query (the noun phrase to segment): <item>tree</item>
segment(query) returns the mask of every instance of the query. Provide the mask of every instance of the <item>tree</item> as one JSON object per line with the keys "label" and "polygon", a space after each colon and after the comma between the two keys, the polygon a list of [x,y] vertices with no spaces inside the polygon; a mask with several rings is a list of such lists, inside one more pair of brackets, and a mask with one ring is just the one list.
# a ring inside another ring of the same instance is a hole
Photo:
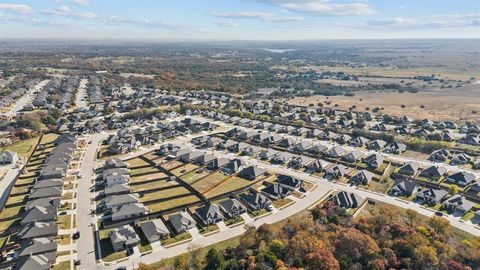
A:
{"label": "tree", "polygon": [[458,186],[454,184],[451,184],[449,188],[449,193],[450,195],[454,195],[458,193]]}
{"label": "tree", "polygon": [[219,253],[217,249],[213,248],[211,248],[208,252],[205,259],[206,260],[206,264],[205,269],[208,270],[219,270],[223,269],[224,264],[224,260],[220,253]]}
{"label": "tree", "polygon": [[433,216],[429,218],[428,223],[431,228],[438,234],[444,235],[450,232],[449,224],[449,221],[446,219],[441,217]]}
{"label": "tree", "polygon": [[413,227],[414,225],[415,220],[418,218],[418,213],[415,211],[411,209],[407,209],[405,213],[407,218],[408,218],[409,222],[409,225]]}
{"label": "tree", "polygon": [[353,262],[368,262],[372,258],[376,256],[380,251],[380,249],[374,239],[370,236],[354,228],[348,228],[341,231],[337,236],[335,242],[335,252],[339,259],[347,259],[347,258]]}
{"label": "tree", "polygon": [[438,265],[439,263],[439,259],[438,259],[436,250],[432,247],[423,245],[424,246],[417,247],[415,250],[415,257],[416,263],[420,270],[421,269],[431,269]]}
{"label": "tree", "polygon": [[155,270],[156,268],[152,266],[148,265],[144,263],[139,263],[138,268],[136,269],[141,270]]}
{"label": "tree", "polygon": [[338,261],[333,255],[333,253],[328,250],[324,248],[321,248],[316,251],[308,254],[307,254],[306,258],[305,258],[307,266],[310,269],[321,270],[333,270],[340,269],[340,265]]}

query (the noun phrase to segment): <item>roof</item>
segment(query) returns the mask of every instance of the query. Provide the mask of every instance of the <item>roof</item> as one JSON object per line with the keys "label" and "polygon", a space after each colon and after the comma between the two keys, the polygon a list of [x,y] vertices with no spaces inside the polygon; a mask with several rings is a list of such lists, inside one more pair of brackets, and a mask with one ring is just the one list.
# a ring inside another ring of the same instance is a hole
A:
{"label": "roof", "polygon": [[246,168],[241,171],[241,174],[249,177],[256,178],[261,175],[265,173],[266,171],[266,170],[256,166],[253,165]]}
{"label": "roof", "polygon": [[35,255],[33,256],[27,256],[21,257],[25,259],[22,259],[18,260],[15,266],[15,270],[49,270],[51,266],[51,265],[46,255]]}
{"label": "roof", "polygon": [[154,219],[156,220],[151,220],[141,223],[140,226],[144,234],[147,239],[150,239],[156,235],[166,235],[170,234],[169,230],[168,229],[161,219]]}
{"label": "roof", "polygon": [[193,219],[187,212],[183,211],[180,212],[175,214],[174,214],[169,217],[169,221],[172,225],[177,231],[181,228],[187,227],[193,225],[191,224],[196,224],[196,223]]}
{"label": "roof", "polygon": [[36,223],[31,223],[27,225],[19,232],[19,236],[23,239],[42,237],[56,235],[58,234],[58,229],[57,225],[53,222],[34,222]]}
{"label": "roof", "polygon": [[113,230],[109,232],[109,236],[112,242],[115,243],[125,243],[126,246],[133,244],[138,243],[140,240],[132,226],[128,225],[127,225],[120,227]]}
{"label": "roof", "polygon": [[196,209],[195,210],[196,214],[204,220],[206,220],[210,218],[214,218],[218,216],[220,216],[220,210],[218,206],[210,203]]}

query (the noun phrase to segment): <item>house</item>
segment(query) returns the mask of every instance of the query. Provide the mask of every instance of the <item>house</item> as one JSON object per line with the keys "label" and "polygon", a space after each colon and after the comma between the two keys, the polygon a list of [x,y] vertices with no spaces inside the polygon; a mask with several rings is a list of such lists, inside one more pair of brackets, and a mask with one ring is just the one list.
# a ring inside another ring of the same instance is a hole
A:
{"label": "house", "polygon": [[107,196],[118,195],[128,194],[131,193],[131,189],[129,185],[127,184],[115,184],[117,185],[113,185],[105,187],[104,192],[103,190],[103,195],[107,197]]}
{"label": "house", "polygon": [[345,134],[341,134],[332,139],[335,141],[339,144],[341,145],[346,144],[348,144],[352,139],[353,138],[349,135]]}
{"label": "house", "polygon": [[480,138],[476,135],[469,134],[459,140],[459,142],[475,146],[479,146],[480,144]]}
{"label": "house", "polygon": [[466,164],[470,162],[472,158],[468,155],[464,153],[457,153],[459,154],[454,154],[452,158],[451,163],[453,165]]}
{"label": "house", "polygon": [[63,188],[63,180],[61,179],[44,179],[46,180],[42,180],[36,181],[34,185],[33,184],[33,189],[35,190],[43,188],[58,187]]}
{"label": "house", "polygon": [[374,153],[364,158],[363,157],[363,162],[365,162],[369,167],[373,168],[377,168],[381,165],[383,164],[384,159],[382,155]]}
{"label": "house", "polygon": [[48,197],[44,198],[32,200],[27,201],[27,202],[24,208],[25,211],[28,211],[36,206],[48,207],[52,207],[56,209],[59,207],[61,198],[59,197],[53,198]]}
{"label": "house", "polygon": [[247,211],[246,207],[241,204],[237,199],[230,199],[223,201],[219,202],[219,206],[221,210],[225,213],[228,218],[233,218],[241,215],[242,214],[246,213]]}
{"label": "house", "polygon": [[223,220],[223,217],[220,212],[220,208],[217,205],[209,203],[205,205],[196,209],[195,208],[195,213],[198,218],[199,218],[203,225],[207,226],[218,223],[219,222]]}
{"label": "house", "polygon": [[115,168],[111,169],[108,169],[103,171],[103,180],[105,184],[105,186],[110,186],[118,184],[125,184],[129,182],[130,177],[130,173],[128,169],[122,168]]}
{"label": "house", "polygon": [[216,157],[215,156],[211,154],[205,153],[194,160],[193,163],[200,166],[204,166],[205,165],[216,159]]}
{"label": "house", "polygon": [[288,152],[279,152],[271,158],[271,162],[277,164],[284,164],[289,162],[294,156],[294,155]]}
{"label": "house", "polygon": [[432,152],[429,157],[428,160],[438,162],[444,162],[448,159],[452,157],[451,153],[446,149],[440,149]]}
{"label": "house", "polygon": [[291,137],[287,137],[287,138],[282,139],[278,144],[280,147],[289,148],[294,146],[297,142],[292,138]]}
{"label": "house", "polygon": [[398,196],[409,197],[415,194],[418,190],[418,186],[415,182],[408,180],[401,180],[396,182],[394,186],[390,189],[389,194],[391,196]]}
{"label": "house", "polygon": [[187,212],[183,211],[177,213],[170,216],[168,220],[177,234],[180,234],[185,232],[190,229],[194,228],[196,226],[196,222],[194,220]]}
{"label": "house", "polygon": [[269,149],[262,150],[259,154],[260,159],[265,160],[267,160],[274,156],[278,153],[280,152],[275,150],[269,148]]}
{"label": "house", "polygon": [[127,204],[133,203],[137,203],[138,202],[138,198],[136,195],[132,194],[123,194],[119,195],[115,195],[109,196],[105,198],[100,202],[99,206],[100,206],[105,209],[111,209]]}
{"label": "house", "polygon": [[444,209],[450,212],[455,212],[463,215],[464,214],[471,210],[471,209],[477,204],[465,198],[465,197],[459,194],[456,194],[445,200],[442,205]]}
{"label": "house", "polygon": [[55,221],[56,217],[57,217],[56,213],[56,209],[52,207],[35,206],[29,210],[23,218],[20,223],[21,227],[31,223],[40,222],[46,222]]}
{"label": "house", "polygon": [[476,182],[471,185],[470,186],[468,190],[468,192],[475,193],[475,194],[480,192],[480,182],[476,181],[478,182]]}
{"label": "house", "polygon": [[447,173],[447,169],[445,167],[441,166],[431,166],[421,171],[420,176],[425,177],[432,180],[437,180]]}
{"label": "house", "polygon": [[331,164],[327,162],[320,159],[318,160],[317,160],[307,166],[307,170],[309,171],[316,172],[321,172],[327,167]]}
{"label": "house", "polygon": [[375,175],[369,171],[367,170],[360,170],[354,175],[350,178],[350,182],[355,185],[361,184],[362,185],[367,185],[372,179]]}
{"label": "house", "polygon": [[357,147],[362,147],[366,145],[369,141],[367,138],[361,136],[359,137],[358,137],[350,141],[350,146]]}
{"label": "house", "polygon": [[21,229],[18,234],[22,240],[28,239],[38,238],[45,237],[53,237],[58,235],[58,225],[53,222],[36,222],[28,224]]}
{"label": "house", "polygon": [[186,163],[189,163],[195,161],[195,160],[203,155],[204,155],[204,153],[200,151],[191,151],[189,152],[184,154],[179,157],[180,160]]}
{"label": "house", "polygon": [[339,146],[336,146],[330,149],[326,152],[326,155],[332,158],[338,158],[340,157],[346,152],[344,148]]}
{"label": "house", "polygon": [[221,168],[227,165],[230,161],[228,158],[219,157],[212,160],[207,164],[207,169],[212,170],[216,170]]}
{"label": "house", "polygon": [[442,201],[448,194],[448,192],[442,189],[425,188],[416,193],[418,194],[417,195],[416,200],[423,204],[428,204],[426,205],[434,206]]}
{"label": "house", "polygon": [[400,168],[398,172],[400,174],[412,176],[416,174],[418,171],[420,165],[416,162],[409,162]]}
{"label": "house", "polygon": [[222,171],[226,174],[232,174],[237,172],[243,169],[245,162],[241,159],[236,159],[230,160],[226,166],[224,167]]}
{"label": "house", "polygon": [[477,180],[475,174],[469,172],[461,171],[462,172],[458,172],[446,177],[446,182],[458,185],[459,186],[464,187]]}
{"label": "house", "polygon": [[283,186],[278,183],[274,183],[270,185],[269,185],[261,190],[261,193],[265,195],[267,197],[271,199],[276,200],[284,198],[290,195],[292,191],[292,190]]}
{"label": "house", "polygon": [[296,156],[294,157],[290,160],[288,165],[293,168],[296,169],[300,169],[304,167],[306,167],[315,161],[315,159],[307,156],[302,155],[300,156]]}
{"label": "house", "polygon": [[16,165],[19,159],[17,153],[9,150],[4,150],[0,152],[0,165],[6,165],[10,164],[12,165]]}
{"label": "house", "polygon": [[240,177],[244,178],[248,180],[253,180],[257,179],[257,177],[264,175],[266,172],[266,170],[262,168],[253,165],[243,169],[240,173]]}
{"label": "house", "polygon": [[128,163],[121,160],[122,159],[117,158],[113,158],[106,161],[103,167],[104,171],[105,169],[122,168],[126,168],[128,167]]}
{"label": "house", "polygon": [[49,262],[49,260],[47,256],[39,254],[40,255],[24,256],[22,257],[16,262],[14,270],[50,270],[52,266],[52,262]]}
{"label": "house", "polygon": [[128,225],[124,225],[124,226],[117,228],[116,228],[109,232],[109,237],[113,248],[116,252],[128,249],[137,245],[140,243],[140,239],[137,235],[135,231],[132,226]]}
{"label": "house", "polygon": [[367,144],[367,149],[372,150],[379,151],[384,148],[387,144],[385,141],[378,139],[377,140],[371,141],[368,143]]}
{"label": "house", "polygon": [[149,211],[147,207],[146,207],[141,203],[132,203],[128,204],[124,204],[116,208],[112,209],[111,220],[113,222],[128,219],[136,218],[142,216],[147,215]]}
{"label": "house", "polygon": [[277,176],[276,183],[277,183],[283,187],[284,187],[291,190],[297,190],[302,187],[304,183],[303,181],[288,175],[285,175],[281,174]]}
{"label": "house", "polygon": [[168,229],[161,219],[156,219],[140,223],[140,228],[148,241],[150,243],[156,242],[163,239],[167,238],[170,234],[170,233]]}
{"label": "house", "polygon": [[475,169],[480,169],[480,156],[478,156],[474,159],[472,168]]}
{"label": "house", "polygon": [[358,195],[354,193],[350,193],[345,191],[342,191],[329,198],[329,201],[333,202],[336,205],[340,207],[348,209],[353,208],[357,208],[364,199],[363,197]]}
{"label": "house", "polygon": [[312,146],[312,141],[308,140],[303,140],[301,141],[290,148],[290,150],[296,153],[301,153],[305,152],[306,150]]}
{"label": "house", "polygon": [[211,136],[207,139],[206,144],[206,146],[209,147],[217,147],[217,145],[218,145],[223,141],[220,138]]}
{"label": "house", "polygon": [[248,146],[248,147],[242,150],[241,154],[247,156],[254,156],[262,150],[262,148],[255,146],[251,145],[253,146]]}
{"label": "house", "polygon": [[405,144],[397,142],[393,142],[385,146],[383,152],[387,154],[399,154],[404,152],[407,150],[407,146]]}
{"label": "house", "polygon": [[325,172],[325,176],[331,179],[337,179],[341,177],[346,174],[347,168],[347,167],[341,164],[336,164],[338,165],[331,166],[331,167],[326,169]]}
{"label": "house", "polygon": [[[22,243],[20,249],[16,251],[14,257],[19,261],[22,261],[36,255],[41,255],[45,256],[48,262],[53,263],[56,261],[57,251],[57,246],[58,246],[56,241],[50,238],[35,238],[27,241]],[[17,263],[18,266],[18,261]],[[19,263],[22,264],[24,263]],[[23,268],[18,268],[21,269]]]}
{"label": "house", "polygon": [[43,198],[48,198],[61,197],[62,193],[62,187],[50,187],[46,188],[43,188],[32,190],[28,197],[30,201],[31,200]]}
{"label": "house", "polygon": [[307,150],[310,154],[319,155],[325,152],[328,148],[326,146],[319,144],[315,144]]}
{"label": "house", "polygon": [[244,193],[240,194],[239,197],[248,207],[254,211],[262,209],[264,209],[272,204],[271,200],[270,200],[266,197],[260,193],[251,191],[252,192]]}
{"label": "house", "polygon": [[343,160],[349,163],[355,163],[359,160],[360,160],[363,155],[364,155],[363,152],[354,150],[346,154],[342,157],[342,161]]}

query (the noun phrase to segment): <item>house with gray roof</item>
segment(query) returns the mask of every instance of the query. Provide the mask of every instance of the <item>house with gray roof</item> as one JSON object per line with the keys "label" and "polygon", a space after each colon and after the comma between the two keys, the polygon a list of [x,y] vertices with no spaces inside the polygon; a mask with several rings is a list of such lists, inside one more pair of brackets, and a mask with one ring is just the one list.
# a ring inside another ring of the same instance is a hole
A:
{"label": "house with gray roof", "polygon": [[52,237],[58,235],[58,225],[53,222],[36,222],[28,224],[21,229],[18,234],[19,235],[21,239],[29,239],[43,237]]}
{"label": "house with gray roof", "polygon": [[409,162],[400,168],[398,172],[400,174],[412,176],[416,174],[417,173],[420,166],[419,163],[415,162]]}
{"label": "house with gray roof", "polygon": [[346,152],[344,148],[339,146],[336,146],[326,151],[326,155],[332,158],[338,158],[340,157]]}
{"label": "house with gray roof", "polygon": [[233,218],[241,215],[242,214],[247,212],[247,210],[245,206],[240,203],[237,199],[228,199],[218,203],[219,206],[221,210],[225,213],[227,218]]}
{"label": "house with gray roof", "polygon": [[14,256],[17,260],[21,261],[23,259],[36,255],[42,255],[47,258],[48,262],[53,263],[56,261],[57,251],[57,242],[50,238],[33,238],[35,239],[28,240],[22,243],[20,248],[16,251]]}
{"label": "house with gray roof", "polygon": [[266,170],[262,168],[253,165],[243,169],[240,173],[240,177],[244,178],[248,180],[255,180],[266,173]]}
{"label": "house with gray roof", "polygon": [[34,185],[33,184],[33,189],[37,189],[53,187],[63,187],[63,180],[61,179],[44,179],[46,180],[42,180],[36,181]]}
{"label": "house with gray roof", "polygon": [[112,209],[110,218],[112,222],[128,219],[137,218],[148,214],[150,210],[141,203],[130,203],[128,204],[124,204]]}
{"label": "house with gray roof", "polygon": [[442,189],[424,188],[418,192],[417,193],[416,201],[420,203],[425,204],[432,206],[434,206],[442,201],[448,194],[448,192]]}
{"label": "house with gray roof", "polygon": [[215,224],[223,220],[223,217],[220,212],[220,208],[217,205],[209,203],[205,205],[195,209],[195,214],[202,224],[206,226],[210,225]]}
{"label": "house with gray roof", "polygon": [[222,168],[227,165],[230,161],[228,158],[218,157],[214,159],[207,164],[207,168],[210,170],[216,170]]}
{"label": "house with gray roof", "polygon": [[267,160],[271,158],[277,154],[278,153],[280,153],[277,151],[269,148],[267,149],[262,150],[259,154],[260,159],[265,160]]}
{"label": "house with gray roof", "polygon": [[182,211],[175,214],[171,215],[170,215],[168,220],[174,229],[177,234],[179,234],[183,233],[192,228],[196,227],[196,223],[192,217],[186,212]]}
{"label": "house with gray roof", "polygon": [[19,159],[17,153],[10,150],[3,150],[1,151],[0,152],[0,165],[7,165],[11,164],[13,165],[17,164],[17,163]]}
{"label": "house with gray roof", "polygon": [[54,221],[57,215],[56,214],[57,211],[56,208],[52,207],[35,206],[29,210],[28,211],[24,217],[20,222],[21,226],[24,226],[31,223],[40,222],[47,222]]}
{"label": "house with gray roof", "polygon": [[319,159],[320,160],[316,160],[307,166],[307,170],[313,172],[321,172],[330,165],[330,163],[326,161]]}
{"label": "house with gray roof", "polygon": [[128,167],[128,163],[118,158],[112,158],[114,159],[110,159],[106,160],[104,165],[103,167],[105,171],[105,169],[122,168],[126,168]]}
{"label": "house with gray roof", "polygon": [[373,168],[377,168],[382,164],[383,164],[384,159],[382,155],[374,153],[364,158],[363,157],[363,162],[365,162],[369,167]]}
{"label": "house with gray roof", "polygon": [[156,242],[166,238],[170,235],[170,232],[166,226],[161,219],[156,219],[140,223],[140,228],[148,241],[150,243]]}
{"label": "house with gray roof", "polygon": [[50,198],[48,197],[46,198],[37,199],[33,200],[29,200],[26,204],[24,208],[24,211],[28,211],[36,206],[47,207],[52,207],[56,209],[59,207],[61,199],[58,197],[54,198]]}
{"label": "house with gray roof", "polygon": [[250,209],[254,211],[262,209],[264,209],[272,204],[271,200],[266,197],[263,195],[257,192],[251,191],[252,192],[242,193],[239,196],[240,200],[244,202]]}
{"label": "house with gray roof", "polygon": [[456,194],[445,200],[442,205],[444,209],[450,212],[455,212],[463,215],[464,214],[471,210],[471,209],[477,204],[465,198],[465,197],[460,194]]}
{"label": "house with gray roof", "polygon": [[445,181],[449,183],[458,185],[459,186],[464,187],[476,181],[476,177],[475,174],[469,172],[461,171],[448,176],[447,176]]}
{"label": "house with gray roof", "polygon": [[236,158],[229,161],[227,165],[223,167],[222,171],[226,174],[231,174],[236,173],[242,170],[244,170],[243,169],[245,165],[245,161],[244,161],[241,159]]}
{"label": "house with gray roof", "polygon": [[109,196],[105,198],[100,202],[99,206],[105,209],[112,209],[119,206],[132,203],[137,203],[138,201],[138,197],[134,194],[123,194],[119,195],[115,195]]}
{"label": "house with gray roof", "polygon": [[420,176],[425,177],[432,180],[437,180],[439,179],[447,173],[447,169],[445,167],[441,166],[431,166],[421,171]]}
{"label": "house with gray roof", "polygon": [[283,152],[278,152],[272,157],[271,158],[271,162],[277,164],[285,164],[289,162],[294,156],[294,155],[288,152],[285,152],[281,151]]}
{"label": "house with gray roof", "polygon": [[348,152],[347,154],[343,155],[342,160],[343,160],[349,163],[355,163],[362,158],[363,154],[364,155],[362,151],[353,150],[353,151]]}
{"label": "house with gray roof", "polygon": [[369,171],[367,170],[361,170],[359,171],[349,179],[349,182],[355,185],[366,185],[373,179],[375,175]]}
{"label": "house with gray roof", "polygon": [[296,190],[302,187],[304,183],[303,180],[298,179],[289,175],[285,175],[281,174],[277,176],[276,183],[288,189],[292,190]]}
{"label": "house with gray roof", "polygon": [[325,176],[328,178],[333,179],[337,179],[343,176],[344,176],[347,171],[348,168],[345,166],[341,164],[337,164],[335,165],[330,167],[325,170]]}
{"label": "house with gray roof", "polygon": [[417,192],[419,188],[417,184],[413,181],[408,180],[404,179],[406,180],[398,180],[390,190],[389,193],[390,196],[398,196],[409,197],[413,195]]}
{"label": "house with gray roof", "polygon": [[62,193],[62,187],[47,187],[49,188],[44,188],[32,190],[28,197],[30,199],[28,200],[33,200],[43,198],[48,198],[61,197]]}
{"label": "house with gray roof", "polygon": [[116,252],[128,249],[137,245],[140,243],[140,239],[131,225],[125,225],[124,226],[117,228],[116,228],[109,232],[109,237],[113,248]]}
{"label": "house with gray roof", "polygon": [[124,183],[125,184],[118,184],[110,186],[105,187],[104,192],[103,190],[103,195],[107,197],[109,196],[116,195],[122,195],[131,193],[131,189],[129,185]]}
{"label": "house with gray roof", "polygon": [[41,255],[25,256],[22,257],[16,262],[14,270],[50,270],[52,265],[49,261],[48,257],[44,256],[46,255]]}
{"label": "house with gray roof", "polygon": [[363,197],[354,193],[347,192],[345,191],[341,191],[329,198],[328,200],[332,202],[336,205],[340,207],[348,209],[353,208],[357,208],[364,201]]}

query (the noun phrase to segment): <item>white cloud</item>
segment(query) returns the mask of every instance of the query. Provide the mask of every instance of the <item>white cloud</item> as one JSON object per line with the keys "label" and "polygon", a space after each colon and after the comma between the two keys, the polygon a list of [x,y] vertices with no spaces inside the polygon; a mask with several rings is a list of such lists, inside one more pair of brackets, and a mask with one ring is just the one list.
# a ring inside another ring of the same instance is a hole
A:
{"label": "white cloud", "polygon": [[32,8],[30,6],[23,4],[5,3],[0,3],[0,10],[9,11],[21,14],[27,14],[32,12]]}
{"label": "white cloud", "polygon": [[220,18],[233,19],[253,19],[260,20],[265,22],[284,23],[288,23],[300,21],[304,18],[296,16],[279,16],[273,13],[262,12],[254,11],[243,11],[241,12],[215,12],[211,13],[211,16]]}
{"label": "white cloud", "polygon": [[313,16],[347,16],[370,15],[375,13],[374,9],[365,1],[362,2],[360,1],[344,3],[335,3],[329,0],[255,0],[264,3],[282,7],[291,12],[306,14]]}
{"label": "white cloud", "polygon": [[90,5],[90,1],[88,0],[73,0],[73,2],[75,5],[82,6],[88,6]]}
{"label": "white cloud", "polygon": [[221,27],[236,27],[239,25],[231,21],[219,21],[215,23],[217,25]]}
{"label": "white cloud", "polygon": [[386,27],[409,28],[462,28],[472,26],[477,26],[480,19],[480,15],[471,14],[461,15],[446,15],[426,16],[418,18],[403,18],[401,17],[378,19],[366,21],[366,24],[373,27]]}

